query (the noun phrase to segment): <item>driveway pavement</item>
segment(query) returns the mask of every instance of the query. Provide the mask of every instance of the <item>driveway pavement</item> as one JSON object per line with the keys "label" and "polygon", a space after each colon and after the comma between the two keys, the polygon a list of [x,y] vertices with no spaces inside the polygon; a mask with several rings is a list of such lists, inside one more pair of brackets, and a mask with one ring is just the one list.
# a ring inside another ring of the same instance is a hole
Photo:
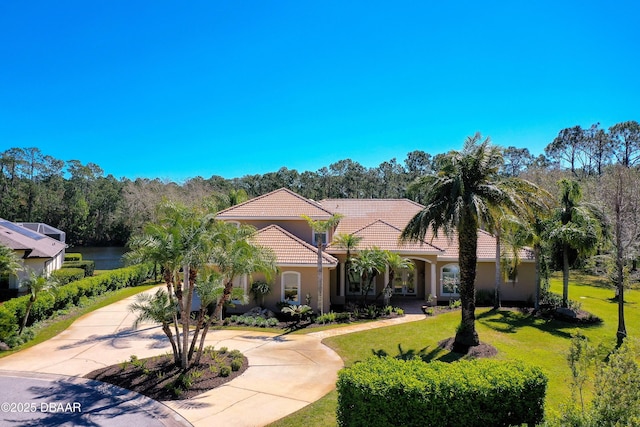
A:
{"label": "driveway pavement", "polygon": [[[133,331],[134,315],[127,310],[135,297],[131,297],[81,317],[66,330],[50,340],[0,360],[0,402],[16,403],[15,412],[0,411],[1,425],[22,425],[30,419],[24,415],[24,404],[36,409],[39,421],[56,420],[58,425],[68,417],[68,425],[109,426],[121,425],[168,426],[178,425],[209,426],[215,425],[244,426],[262,426],[288,415],[317,400],[335,388],[338,370],[344,365],[337,354],[320,342],[325,337],[423,319],[424,315],[410,314],[402,318],[370,323],[303,335],[281,335],[264,332],[225,330],[210,332],[207,338],[207,345],[241,350],[249,361],[249,368],[240,376],[221,387],[209,391],[189,400],[158,402],[100,383],[79,378],[96,369],[122,362],[132,355],[144,358],[170,351],[170,345],[158,325],[145,324]],[[73,410],[73,402],[81,404],[82,412],[55,413],[44,411],[51,402],[63,405],[62,409]],[[23,412],[18,412],[16,396],[22,396]],[[112,396],[108,402],[103,395]]]}

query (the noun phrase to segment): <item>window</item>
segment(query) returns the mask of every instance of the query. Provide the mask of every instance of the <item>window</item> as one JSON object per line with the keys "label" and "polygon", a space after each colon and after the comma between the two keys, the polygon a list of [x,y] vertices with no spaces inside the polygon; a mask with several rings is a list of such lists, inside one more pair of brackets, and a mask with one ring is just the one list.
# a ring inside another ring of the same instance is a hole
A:
{"label": "window", "polygon": [[459,266],[455,264],[451,264],[443,266],[441,273],[441,295],[455,296],[459,295],[460,273]]}
{"label": "window", "polygon": [[313,234],[312,245],[317,246],[319,241],[320,242],[325,246],[328,241],[328,232],[318,232],[314,231]]}
{"label": "window", "polygon": [[282,287],[282,300],[288,303],[297,305],[301,303],[300,294],[300,272],[283,272],[281,277]]}
{"label": "window", "polygon": [[[242,289],[244,295],[247,295],[247,277],[248,276],[244,275],[243,276],[237,277],[232,281],[234,290],[235,289]],[[232,300],[233,303],[242,305],[245,302],[235,299],[237,300]]]}

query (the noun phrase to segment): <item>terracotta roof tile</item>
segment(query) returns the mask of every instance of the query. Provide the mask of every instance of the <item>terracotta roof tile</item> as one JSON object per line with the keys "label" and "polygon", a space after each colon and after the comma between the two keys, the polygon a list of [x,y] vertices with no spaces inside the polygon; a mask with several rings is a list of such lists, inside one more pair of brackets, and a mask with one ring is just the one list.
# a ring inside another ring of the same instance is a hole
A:
{"label": "terracotta roof tile", "polygon": [[[317,248],[303,241],[280,227],[276,225],[270,225],[256,232],[254,236],[254,241],[261,246],[267,247],[273,250],[277,258],[277,263],[280,265],[286,264],[309,265],[317,266]],[[336,258],[323,251],[323,264],[326,266],[336,266],[338,262]]]}
{"label": "terracotta roof tile", "polygon": [[[377,247],[383,250],[387,250],[397,252],[414,252],[437,254],[442,254],[443,250],[433,245],[426,242],[400,242],[399,239],[402,230],[382,220],[377,220],[352,233],[354,235],[362,238],[357,248],[361,250],[368,248]],[[341,250],[338,248],[330,245],[328,250]]]}
{"label": "terracotta roof tile", "polygon": [[251,219],[260,218],[271,219],[278,218],[282,219],[289,218],[298,218],[303,214],[315,219],[328,219],[333,214],[321,206],[316,202],[305,198],[285,188],[281,188],[272,192],[259,196],[237,205],[224,210],[217,214],[217,218],[225,220],[236,219]]}
{"label": "terracotta roof tile", "polygon": [[344,216],[337,228],[335,233],[345,233],[350,234],[379,219],[397,228],[403,229],[411,218],[423,208],[423,206],[408,199],[324,199],[320,203],[324,208],[334,213],[340,213]]}

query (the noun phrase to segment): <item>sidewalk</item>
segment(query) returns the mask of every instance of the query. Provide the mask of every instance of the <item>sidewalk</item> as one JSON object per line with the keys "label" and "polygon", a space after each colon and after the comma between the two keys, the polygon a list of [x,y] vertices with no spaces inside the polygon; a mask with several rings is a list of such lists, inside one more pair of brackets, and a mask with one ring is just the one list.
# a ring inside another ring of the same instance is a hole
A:
{"label": "sidewalk", "polygon": [[[264,332],[229,330],[215,331],[208,335],[207,344],[218,348],[224,346],[242,351],[249,360],[249,367],[241,376],[218,388],[202,394],[190,400],[161,402],[197,427],[215,425],[262,426],[286,416],[317,400],[336,387],[337,372],[344,366],[339,356],[321,343],[322,338],[424,319],[424,315],[410,314],[400,318],[385,320],[302,335],[281,335]],[[72,376],[82,376],[96,369],[122,362],[134,355],[144,358],[170,351],[170,346],[160,327],[153,324],[141,325],[138,330],[132,330],[134,315],[127,310],[135,297],[131,297],[85,315],[76,321],[66,330],[50,340],[0,360],[0,370]]]}

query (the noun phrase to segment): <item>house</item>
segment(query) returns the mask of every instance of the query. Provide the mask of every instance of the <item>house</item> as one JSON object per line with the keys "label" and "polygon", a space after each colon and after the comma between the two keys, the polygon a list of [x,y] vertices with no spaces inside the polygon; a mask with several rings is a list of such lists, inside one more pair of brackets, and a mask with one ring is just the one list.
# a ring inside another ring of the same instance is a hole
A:
{"label": "house", "polygon": [[26,269],[18,272],[18,276],[8,276],[0,277],[0,290],[15,290],[20,291],[21,282],[28,276],[30,271],[40,274],[48,274],[62,267],[64,260],[66,246],[65,241],[65,233],[48,225],[40,223],[14,223],[0,218],[0,244],[13,249]]}
{"label": "house", "polygon": [[[273,250],[277,258],[279,273],[272,282],[272,293],[265,298],[265,305],[273,309],[278,302],[285,301],[294,304],[305,303],[308,295],[314,308],[317,304],[317,250],[316,239],[322,238],[324,242],[331,242],[334,236],[342,233],[351,234],[362,238],[352,255],[363,249],[375,247],[397,253],[413,262],[415,269],[395,272],[392,295],[423,300],[430,298],[442,304],[458,297],[459,274],[457,236],[446,237],[442,232],[436,237],[428,233],[423,242],[400,242],[399,237],[407,222],[424,207],[408,199],[328,199],[316,201],[305,198],[287,189],[283,188],[218,212],[217,218],[224,221],[252,225],[258,230],[254,238],[257,243]],[[323,252],[322,269],[324,287],[322,307],[326,311],[362,297],[359,278],[346,279],[349,272],[345,270],[346,250],[330,243]],[[525,249],[519,252],[520,263],[516,275],[503,281],[502,290],[502,301],[526,302],[532,300],[535,290],[535,265],[532,251]],[[489,233],[479,230],[476,291],[494,292],[496,274],[496,238]],[[314,232],[302,215],[318,220],[330,219],[334,214],[342,215],[339,224],[322,236]],[[373,300],[389,281],[389,270],[376,277],[369,301]],[[249,278],[240,278],[235,283],[247,291],[250,287]]]}

